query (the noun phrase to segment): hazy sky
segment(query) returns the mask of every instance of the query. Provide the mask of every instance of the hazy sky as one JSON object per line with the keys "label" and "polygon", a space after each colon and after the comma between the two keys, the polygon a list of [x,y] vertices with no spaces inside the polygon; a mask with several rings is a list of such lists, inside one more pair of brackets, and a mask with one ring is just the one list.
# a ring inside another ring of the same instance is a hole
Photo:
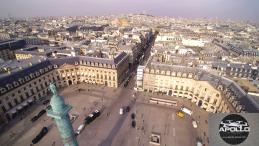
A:
{"label": "hazy sky", "polygon": [[30,16],[65,16],[99,15],[103,15],[125,13],[139,13],[144,11],[149,14],[161,16],[187,17],[194,18],[200,17],[217,18],[215,17],[226,19],[230,18],[236,20],[250,20],[259,22],[259,0],[0,0],[0,17],[7,17],[8,15],[17,17]]}

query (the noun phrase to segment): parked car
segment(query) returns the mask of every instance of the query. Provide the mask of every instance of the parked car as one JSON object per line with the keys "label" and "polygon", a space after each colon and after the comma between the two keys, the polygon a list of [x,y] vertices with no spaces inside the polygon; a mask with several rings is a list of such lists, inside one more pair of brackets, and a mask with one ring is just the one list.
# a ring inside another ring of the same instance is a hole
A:
{"label": "parked car", "polygon": [[131,124],[131,125],[134,129],[136,126],[136,121],[134,119]]}
{"label": "parked car", "polygon": [[130,111],[130,107],[128,106],[126,106],[125,111],[128,112]]}
{"label": "parked car", "polygon": [[42,110],[38,113],[38,117],[42,117],[41,116],[46,113],[46,110],[44,109]]}
{"label": "parked car", "polygon": [[43,127],[39,134],[32,140],[32,144],[35,144],[39,142],[48,132],[48,131],[47,127]]}
{"label": "parked car", "polygon": [[95,110],[94,113],[95,116],[98,117],[100,116],[101,112],[99,110]]}
{"label": "parked car", "polygon": [[131,119],[135,119],[135,113],[132,113],[131,115]]}
{"label": "parked car", "polygon": [[124,114],[124,109],[122,108],[119,109],[119,114],[122,115]]}
{"label": "parked car", "polygon": [[31,119],[31,122],[36,122],[34,121],[38,120],[39,117],[37,115],[35,116]]}
{"label": "parked car", "polygon": [[185,107],[183,107],[182,106],[181,111],[191,116],[193,112],[189,109]]}
{"label": "parked car", "polygon": [[43,105],[46,105],[51,101],[47,99],[48,100],[43,101]]}
{"label": "parked car", "polygon": [[183,118],[184,117],[184,113],[181,111],[177,111],[176,114],[178,117]]}
{"label": "parked car", "polygon": [[81,124],[76,131],[77,136],[78,135],[82,132],[85,127],[85,124]]}
{"label": "parked car", "polygon": [[85,124],[89,124],[98,117],[100,116],[101,112],[99,110],[95,110],[95,111],[88,115],[85,119]]}
{"label": "parked car", "polygon": [[196,128],[198,127],[197,122],[193,120],[192,123],[193,127]]}

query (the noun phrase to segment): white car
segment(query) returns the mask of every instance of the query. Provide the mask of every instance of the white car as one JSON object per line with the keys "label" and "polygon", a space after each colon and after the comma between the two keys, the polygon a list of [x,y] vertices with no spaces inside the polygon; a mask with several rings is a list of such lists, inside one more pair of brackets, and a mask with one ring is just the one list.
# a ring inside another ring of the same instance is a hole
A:
{"label": "white car", "polygon": [[182,107],[181,110],[182,111],[187,114],[191,116],[193,112],[189,109],[185,107]]}
{"label": "white car", "polygon": [[81,133],[85,126],[85,124],[81,124],[76,131],[76,134],[79,135]]}
{"label": "white car", "polygon": [[121,115],[125,114],[124,113],[124,109],[122,108],[120,108],[119,113]]}
{"label": "white car", "polygon": [[197,128],[198,126],[196,121],[192,121],[192,124],[194,128]]}

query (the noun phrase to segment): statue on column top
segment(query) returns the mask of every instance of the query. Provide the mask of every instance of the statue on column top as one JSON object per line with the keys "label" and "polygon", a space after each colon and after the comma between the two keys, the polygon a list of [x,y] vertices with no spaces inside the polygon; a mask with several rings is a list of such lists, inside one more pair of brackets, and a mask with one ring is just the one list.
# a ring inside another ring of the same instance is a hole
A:
{"label": "statue on column top", "polygon": [[53,95],[57,95],[57,89],[55,85],[56,84],[50,83],[49,88]]}

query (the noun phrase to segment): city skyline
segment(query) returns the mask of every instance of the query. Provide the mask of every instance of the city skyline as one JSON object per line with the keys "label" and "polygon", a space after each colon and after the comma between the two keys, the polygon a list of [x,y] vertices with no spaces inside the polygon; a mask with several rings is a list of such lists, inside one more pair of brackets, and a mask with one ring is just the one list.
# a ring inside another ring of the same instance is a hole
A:
{"label": "city skyline", "polygon": [[[151,145],[168,146],[222,146],[238,142],[242,145],[250,146],[259,143],[257,137],[259,116],[259,14],[258,7],[259,1],[249,0],[153,0],[146,1],[132,0],[35,0],[2,0],[0,7],[0,146],[74,146],[147,146]],[[238,130],[227,131],[221,130],[228,123],[228,128],[238,126],[236,121],[248,124],[243,128],[249,128],[242,131]]]}
{"label": "city skyline", "polygon": [[151,0],[147,2],[143,1],[129,0],[124,0],[123,3],[119,0],[91,1],[75,0],[73,1],[69,0],[55,1],[55,2],[48,0],[43,1],[27,0],[26,2],[14,0],[10,1],[2,0],[0,8],[0,17],[24,17],[47,16],[91,16],[104,15],[117,14],[140,13],[146,12],[145,13],[157,16],[183,17],[188,18],[217,18],[221,19],[242,20],[255,22],[259,23],[259,11],[256,7],[259,5],[259,1],[253,0],[243,1],[245,0],[215,0],[211,1],[205,0],[195,0],[197,1],[184,0],[180,1],[176,0],[159,0],[161,1]]}

